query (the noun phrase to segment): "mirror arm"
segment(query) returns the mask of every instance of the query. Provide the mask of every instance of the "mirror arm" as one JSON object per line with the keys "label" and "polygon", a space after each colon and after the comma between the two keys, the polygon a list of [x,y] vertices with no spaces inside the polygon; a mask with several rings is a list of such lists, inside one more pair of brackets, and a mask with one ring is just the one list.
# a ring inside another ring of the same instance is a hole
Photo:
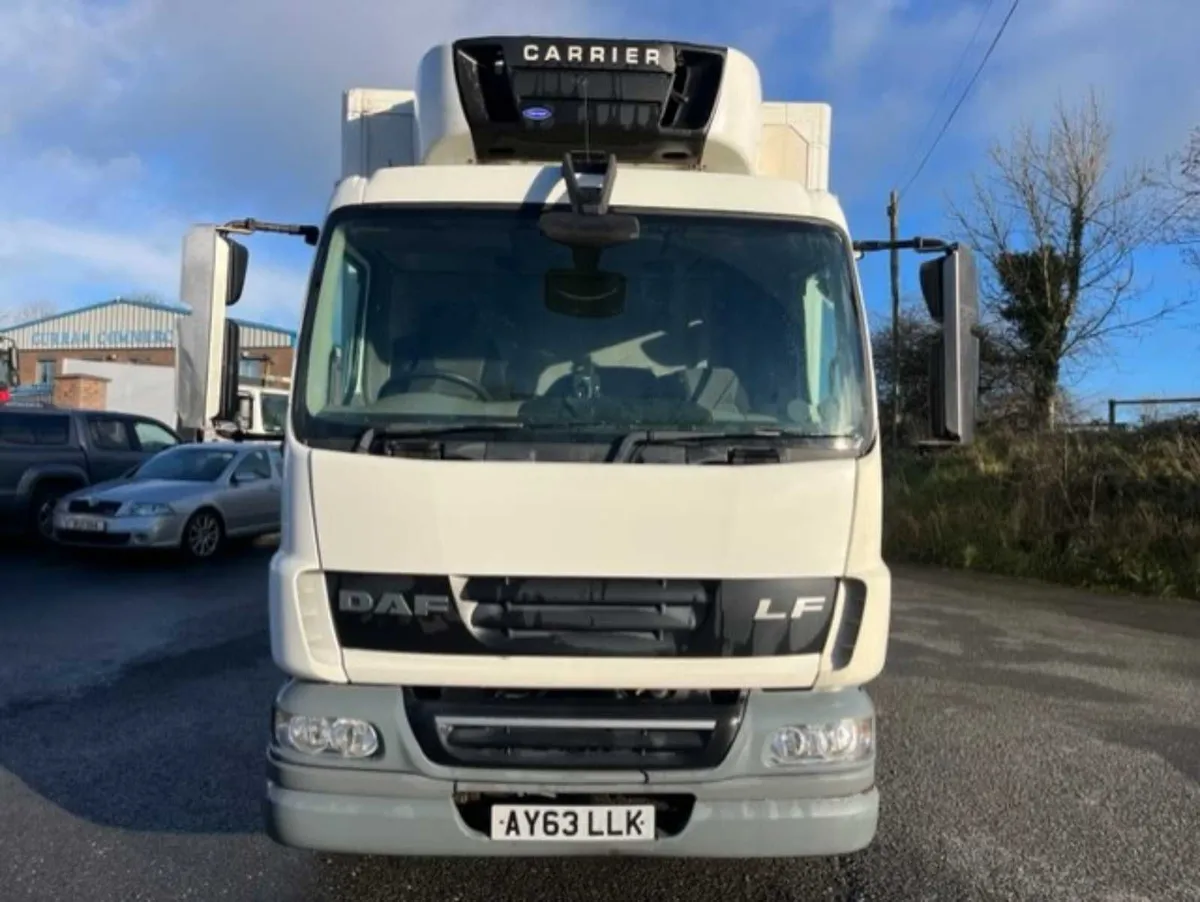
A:
{"label": "mirror arm", "polygon": [[227,232],[247,235],[261,232],[299,236],[310,246],[315,246],[319,241],[320,230],[318,226],[307,224],[293,224],[262,221],[251,218],[228,221],[220,230]]}

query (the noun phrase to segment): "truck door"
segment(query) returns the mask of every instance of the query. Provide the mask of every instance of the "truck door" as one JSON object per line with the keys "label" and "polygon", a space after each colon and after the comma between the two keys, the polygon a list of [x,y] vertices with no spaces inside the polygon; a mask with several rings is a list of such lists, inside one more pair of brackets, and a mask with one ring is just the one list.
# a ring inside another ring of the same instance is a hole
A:
{"label": "truck door", "polygon": [[126,418],[102,414],[86,414],[85,419],[86,424],[85,437],[91,480],[96,483],[119,478],[143,460],[145,456],[139,449]]}

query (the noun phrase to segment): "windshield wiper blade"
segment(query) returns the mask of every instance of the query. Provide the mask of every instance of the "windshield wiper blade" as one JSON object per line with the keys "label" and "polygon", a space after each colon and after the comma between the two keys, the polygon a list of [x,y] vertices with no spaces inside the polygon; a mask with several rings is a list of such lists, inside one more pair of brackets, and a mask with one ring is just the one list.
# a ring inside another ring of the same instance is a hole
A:
{"label": "windshield wiper blade", "polygon": [[487,434],[526,429],[528,425],[523,422],[514,420],[490,420],[474,422],[437,425],[425,423],[398,423],[385,426],[372,426],[365,429],[358,435],[353,449],[355,453],[369,453],[377,441],[413,439],[426,439],[435,440],[460,434],[480,433]]}
{"label": "windshield wiper blade", "polygon": [[647,445],[685,445],[736,444],[743,442],[781,441],[791,443],[813,442],[823,444],[833,440],[857,441],[858,437],[853,435],[809,433],[785,428],[771,427],[759,427],[748,430],[730,431],[708,430],[642,430],[630,432],[623,436],[612,457],[612,462],[616,463],[628,461],[637,449]]}

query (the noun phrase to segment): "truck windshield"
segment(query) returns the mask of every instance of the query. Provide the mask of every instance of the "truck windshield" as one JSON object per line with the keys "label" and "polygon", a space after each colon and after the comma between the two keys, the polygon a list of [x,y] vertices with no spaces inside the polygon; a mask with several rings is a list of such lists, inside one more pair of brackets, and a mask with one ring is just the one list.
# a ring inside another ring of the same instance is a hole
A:
{"label": "truck windshield", "polygon": [[848,238],[831,225],[796,219],[640,212],[640,238],[602,252],[598,266],[625,279],[624,309],[607,316],[567,315],[546,306],[546,272],[573,267],[572,252],[539,233],[536,211],[520,209],[378,209],[356,211],[331,227],[300,341],[295,426],[299,440],[347,439],[367,428],[503,423],[525,426],[510,440],[526,440],[530,428],[546,425],[612,433],[644,429],[726,431],[775,428],[805,435],[867,439],[873,421],[864,362],[864,330],[856,300]]}

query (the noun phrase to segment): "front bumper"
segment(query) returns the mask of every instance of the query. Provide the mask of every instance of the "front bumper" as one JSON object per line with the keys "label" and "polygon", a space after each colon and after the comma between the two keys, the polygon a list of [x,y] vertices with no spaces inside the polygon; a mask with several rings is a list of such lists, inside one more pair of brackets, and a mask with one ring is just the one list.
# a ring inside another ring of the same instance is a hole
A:
{"label": "front bumper", "polygon": [[181,541],[183,521],[177,514],[148,517],[103,517],[104,531],[96,532],[68,528],[70,519],[79,515],[57,512],[54,516],[55,540],[61,544],[82,547],[127,548],[142,548],[149,549],[178,547]]}
{"label": "front bumper", "polygon": [[[426,759],[408,728],[397,690],[365,686],[332,686],[292,683],[281,692],[277,705],[293,713],[339,714],[370,719],[381,731],[384,754],[367,762],[313,762],[273,744],[269,750],[264,813],[267,833],[287,846],[342,853],[417,856],[578,856],[611,855],[735,858],[824,856],[852,853],[868,846],[876,832],[879,802],[873,758],[852,764],[777,771],[762,764],[762,744],[779,725],[874,714],[866,692],[753,692],[740,730],[728,755],[718,766],[702,771],[546,771],[443,767]],[[491,840],[477,818],[466,816],[467,807],[502,797],[511,802],[518,795],[536,804],[556,796],[686,800],[686,816],[648,842],[507,842]]]}
{"label": "front bumper", "polygon": [[[467,826],[450,798],[450,788],[423,778],[397,779],[400,796],[385,798],[293,790],[269,781],[265,809],[267,835],[284,845],[339,853],[417,856],[539,857],[611,855],[734,858],[823,856],[848,854],[868,846],[876,831],[879,797],[875,788],[854,796],[825,799],[777,799],[705,800],[698,797],[686,827],[678,834],[643,843],[498,842]],[[773,793],[784,785],[744,786],[747,796]],[[704,784],[684,785],[672,790],[700,794]],[[581,787],[563,784],[555,789],[565,793],[578,793]],[[797,783],[797,778],[776,778],[760,783]],[[621,792],[620,787],[596,786],[593,792]]]}

